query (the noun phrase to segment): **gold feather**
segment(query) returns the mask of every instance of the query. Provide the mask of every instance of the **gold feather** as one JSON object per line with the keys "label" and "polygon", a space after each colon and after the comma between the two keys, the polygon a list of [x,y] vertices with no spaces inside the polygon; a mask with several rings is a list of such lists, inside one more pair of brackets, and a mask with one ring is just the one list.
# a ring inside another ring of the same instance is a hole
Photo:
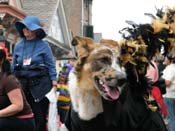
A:
{"label": "gold feather", "polygon": [[157,111],[158,107],[152,104],[151,102],[155,101],[155,100],[151,94],[149,93],[148,95],[144,95],[143,97],[147,105],[148,109],[149,109],[154,112]]}
{"label": "gold feather", "polygon": [[154,30],[154,33],[158,33],[159,32],[163,29],[169,29],[169,25],[165,23],[164,19],[154,19],[152,23],[152,26]]}
{"label": "gold feather", "polygon": [[170,45],[168,50],[168,54],[171,54],[174,58],[175,54],[175,39],[173,38],[168,38],[168,40],[170,43]]}

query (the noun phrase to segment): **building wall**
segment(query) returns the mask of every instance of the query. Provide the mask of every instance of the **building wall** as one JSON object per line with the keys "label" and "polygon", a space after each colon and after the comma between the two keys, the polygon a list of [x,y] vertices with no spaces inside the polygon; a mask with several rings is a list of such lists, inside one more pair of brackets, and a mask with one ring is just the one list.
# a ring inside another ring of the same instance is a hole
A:
{"label": "building wall", "polygon": [[102,38],[102,33],[94,33],[94,41],[98,43],[99,43]]}
{"label": "building wall", "polygon": [[84,15],[83,13],[84,17],[84,25],[91,25],[92,23],[92,2],[88,2],[92,0],[84,0],[84,13],[83,11]]}
{"label": "building wall", "polygon": [[[92,5],[90,5],[88,6],[85,1],[87,0],[63,0],[63,3],[65,12],[69,30],[73,33],[73,36],[79,35],[77,36],[83,36],[83,26],[86,25],[91,25],[92,23]],[[83,4],[83,8],[82,6]]]}
{"label": "building wall", "polygon": [[80,37],[82,34],[82,0],[63,0],[64,9],[66,16],[66,17],[68,24],[68,29],[72,32],[73,36],[79,35]]}
{"label": "building wall", "polygon": [[[90,14],[86,12],[90,9],[85,6],[85,2],[83,2],[87,0],[62,0],[64,10],[68,26],[68,29],[71,33],[74,36],[78,35],[79,36],[83,36],[83,25],[87,25],[89,17],[86,15]],[[61,0],[20,0],[22,4],[21,6],[22,10],[28,14],[26,15],[35,15],[44,23],[44,27],[47,33],[48,31],[50,24],[51,26],[51,22],[53,15],[53,13],[56,7],[57,2]],[[44,12],[46,13],[43,13]]]}
{"label": "building wall", "polygon": [[[58,0],[21,0],[22,5],[20,6],[22,6],[22,10],[24,10],[25,11],[27,15],[34,15],[38,17],[41,21],[42,22],[44,23],[44,26],[43,26],[46,31],[47,32],[51,23],[51,18],[52,20],[54,10],[56,10],[57,6],[56,7],[57,3]],[[44,12],[46,13],[43,13]]]}

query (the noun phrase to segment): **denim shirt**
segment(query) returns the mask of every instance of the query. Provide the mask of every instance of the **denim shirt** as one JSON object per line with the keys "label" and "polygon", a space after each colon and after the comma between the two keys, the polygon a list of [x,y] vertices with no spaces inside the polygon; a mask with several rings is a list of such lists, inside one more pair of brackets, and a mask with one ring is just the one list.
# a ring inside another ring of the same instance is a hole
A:
{"label": "denim shirt", "polygon": [[15,45],[13,58],[12,69],[12,73],[14,70],[15,65],[19,64],[19,65],[24,66],[26,65],[23,65],[23,60],[31,58],[31,64],[29,65],[38,65],[42,64],[46,66],[48,69],[49,76],[51,80],[57,80],[56,76],[57,76],[55,64],[53,55],[50,47],[48,43],[45,41],[38,39],[36,39],[30,40],[23,39],[20,41]]}

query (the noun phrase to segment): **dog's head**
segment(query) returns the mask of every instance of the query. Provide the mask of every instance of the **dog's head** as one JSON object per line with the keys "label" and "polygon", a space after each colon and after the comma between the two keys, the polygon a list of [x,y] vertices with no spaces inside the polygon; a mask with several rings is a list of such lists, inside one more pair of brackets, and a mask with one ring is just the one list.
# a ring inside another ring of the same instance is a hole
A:
{"label": "dog's head", "polygon": [[118,99],[121,93],[123,87],[125,86],[126,82],[126,75],[125,70],[120,63],[119,57],[120,53],[120,48],[116,41],[110,40],[104,40],[100,43],[94,43],[92,39],[88,38],[74,37],[73,42],[72,40],[72,45],[76,46],[78,59],[76,64],[75,65],[75,72],[77,79],[77,84],[79,88],[84,88],[84,90],[86,90],[94,92],[94,94],[101,95],[104,99],[109,100],[114,100]]}

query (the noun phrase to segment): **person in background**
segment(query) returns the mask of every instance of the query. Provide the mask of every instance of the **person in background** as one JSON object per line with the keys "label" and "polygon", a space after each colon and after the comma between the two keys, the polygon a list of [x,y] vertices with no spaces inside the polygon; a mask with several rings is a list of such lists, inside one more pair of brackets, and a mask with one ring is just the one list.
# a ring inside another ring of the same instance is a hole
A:
{"label": "person in background", "polygon": [[164,63],[164,56],[160,55],[161,56],[157,56],[155,59],[155,61],[158,67],[159,73],[159,78],[162,74],[163,69],[164,70],[166,65]]}
{"label": "person in background", "polygon": [[153,84],[157,86],[158,86],[160,90],[162,95],[164,95],[166,92],[166,88],[165,81],[162,77],[162,74],[164,73],[162,73],[165,68],[166,65],[164,63],[164,56],[160,55],[161,56],[156,56],[154,61],[155,61],[156,64],[158,68],[159,74],[159,78],[157,82]]}
{"label": "person in background", "polygon": [[15,131],[13,130],[20,131],[35,131],[35,123],[32,110],[26,99],[20,84],[16,77],[10,73],[10,64],[6,57],[5,51],[0,47],[0,131]]}
{"label": "person in background", "polygon": [[151,94],[154,98],[158,105],[159,109],[159,111],[164,119],[164,120],[168,120],[167,119],[168,114],[166,106],[164,101],[160,90],[158,86],[154,84],[158,81],[159,75],[159,71],[156,63],[152,60],[148,67],[146,77],[153,83],[151,83],[152,85]]}
{"label": "person in background", "polygon": [[9,54],[7,58],[10,63],[11,65],[13,61],[13,55],[11,54]]}
{"label": "person in background", "polygon": [[175,57],[173,55],[169,54],[165,57],[165,61],[164,62],[166,66],[164,70],[163,69],[163,73],[162,78],[165,79],[166,89],[166,93],[167,94],[163,95],[164,99],[168,112],[168,116],[169,120],[168,127],[169,131],[175,131]]}
{"label": "person in background", "polygon": [[57,92],[59,92],[58,102],[57,105],[58,109],[58,113],[60,117],[60,121],[63,123],[65,123],[65,119],[67,114],[70,107],[70,94],[69,94],[67,82],[68,82],[68,76],[70,71],[70,67],[67,63],[67,65],[63,66],[60,72],[59,71],[58,81],[57,88]]}
{"label": "person in background", "polygon": [[56,89],[57,84],[57,80],[56,76],[57,76],[54,59],[51,48],[47,42],[42,40],[46,35],[45,31],[44,30],[41,26],[41,24],[38,18],[34,16],[25,16],[24,20],[16,22],[15,26],[22,39],[18,42],[16,44],[14,50],[13,58],[12,69],[14,73],[21,82],[23,84],[23,88],[26,95],[26,97],[33,110],[36,123],[36,130],[39,131],[45,131],[46,129],[47,120],[46,117],[48,109],[49,101],[45,96],[51,89],[52,87]]}

